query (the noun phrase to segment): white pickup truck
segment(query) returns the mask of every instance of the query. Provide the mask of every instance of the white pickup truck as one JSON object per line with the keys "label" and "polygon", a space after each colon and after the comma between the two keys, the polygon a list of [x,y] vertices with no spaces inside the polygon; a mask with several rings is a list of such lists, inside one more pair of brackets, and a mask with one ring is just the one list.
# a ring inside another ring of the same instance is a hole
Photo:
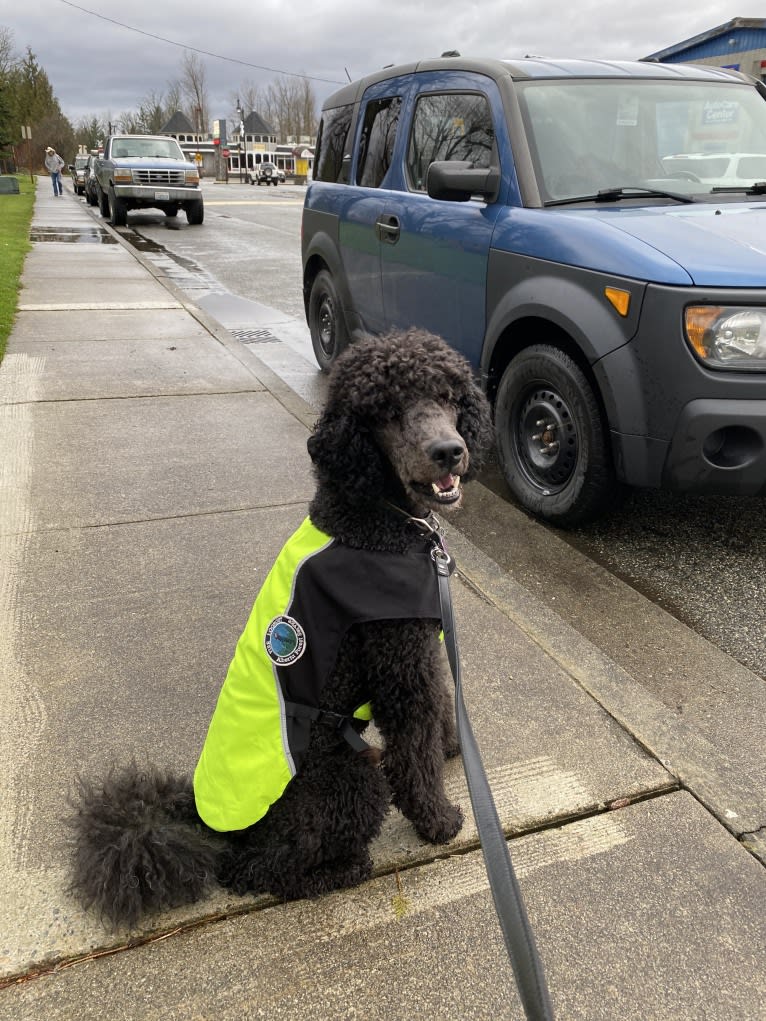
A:
{"label": "white pickup truck", "polygon": [[170,217],[176,216],[180,208],[184,208],[189,224],[202,224],[204,217],[203,199],[200,188],[198,167],[187,159],[176,140],[167,136],[125,134],[108,136],[103,151],[96,164],[97,195],[101,214],[117,226],[126,226],[128,211],[141,208],[158,208]]}

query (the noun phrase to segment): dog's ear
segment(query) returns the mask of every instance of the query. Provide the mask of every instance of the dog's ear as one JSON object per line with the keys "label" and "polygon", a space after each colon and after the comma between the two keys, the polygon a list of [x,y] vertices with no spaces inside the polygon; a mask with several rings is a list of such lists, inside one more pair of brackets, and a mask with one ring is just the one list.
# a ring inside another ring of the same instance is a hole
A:
{"label": "dog's ear", "polygon": [[367,501],[373,496],[377,497],[386,477],[386,467],[384,458],[368,427],[362,424],[356,416],[346,411],[335,413],[325,412],[316,423],[313,434],[308,438],[307,448],[313,463],[318,480],[331,483],[335,489],[341,489],[358,500]]}
{"label": "dog's ear", "polygon": [[468,475],[472,476],[481,465],[493,442],[493,434],[489,403],[477,385],[471,380],[465,387],[458,400],[458,418],[457,427],[467,446],[471,457],[471,466]]}

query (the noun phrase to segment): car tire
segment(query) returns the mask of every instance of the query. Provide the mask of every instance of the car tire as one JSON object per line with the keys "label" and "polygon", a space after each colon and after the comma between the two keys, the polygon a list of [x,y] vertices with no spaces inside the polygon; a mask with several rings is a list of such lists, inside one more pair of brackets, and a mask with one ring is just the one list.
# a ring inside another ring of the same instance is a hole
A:
{"label": "car tire", "polygon": [[618,499],[622,491],[614,477],[608,431],[599,402],[585,374],[577,363],[561,349],[547,345],[534,345],[524,350],[510,362],[500,382],[495,407],[495,425],[499,460],[512,494],[524,508],[536,516],[558,527],[572,527],[598,516]]}
{"label": "car tire", "polygon": [[342,308],[332,276],[326,269],[317,274],[312,284],[309,297],[308,320],[314,354],[321,370],[327,374],[339,355],[348,345],[349,339]]}
{"label": "car tire", "polygon": [[127,222],[127,206],[126,202],[115,195],[113,188],[110,188],[108,196],[109,219],[113,226],[117,227],[126,226]]}
{"label": "car tire", "polygon": [[185,211],[188,223],[191,225],[201,225],[204,220],[204,207],[203,200],[201,199],[191,202],[185,204]]}

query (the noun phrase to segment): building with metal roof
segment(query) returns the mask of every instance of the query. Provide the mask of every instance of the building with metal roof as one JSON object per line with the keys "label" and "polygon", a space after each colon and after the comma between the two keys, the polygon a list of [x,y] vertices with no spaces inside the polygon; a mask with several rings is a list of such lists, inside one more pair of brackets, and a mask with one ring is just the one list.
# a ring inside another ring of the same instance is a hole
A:
{"label": "building with metal roof", "polygon": [[766,80],[766,18],[742,18],[738,17],[707,31],[646,56],[642,60],[669,63],[695,63],[735,69]]}

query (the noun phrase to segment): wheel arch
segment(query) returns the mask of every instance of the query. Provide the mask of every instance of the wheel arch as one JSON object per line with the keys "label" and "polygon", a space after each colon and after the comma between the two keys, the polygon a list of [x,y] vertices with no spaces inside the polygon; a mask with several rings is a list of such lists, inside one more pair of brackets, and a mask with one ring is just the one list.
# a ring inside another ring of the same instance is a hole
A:
{"label": "wheel arch", "polygon": [[[523,349],[536,343],[550,343],[567,353],[583,371],[599,401],[607,426],[615,434],[640,431],[647,422],[646,398],[642,388],[643,373],[638,370],[635,353],[629,341],[637,334],[645,284],[593,273],[572,271],[567,275],[532,273],[528,275],[523,277],[494,303],[485,337],[481,366],[481,377],[490,400],[494,401],[501,377],[510,361]],[[622,284],[631,295],[629,315],[621,317],[604,296],[604,288]],[[617,362],[630,367],[630,371],[612,369]],[[619,360],[608,357],[619,350]],[[498,293],[495,279],[493,291]]]}
{"label": "wheel arch", "polygon": [[303,299],[305,316],[308,322],[310,297],[313,284],[317,276],[323,269],[331,275],[338,295],[347,332],[351,335],[351,326],[356,324],[356,318],[353,313],[350,296],[338,248],[332,237],[324,232],[315,232],[312,237],[310,244],[305,250],[303,256]]}

